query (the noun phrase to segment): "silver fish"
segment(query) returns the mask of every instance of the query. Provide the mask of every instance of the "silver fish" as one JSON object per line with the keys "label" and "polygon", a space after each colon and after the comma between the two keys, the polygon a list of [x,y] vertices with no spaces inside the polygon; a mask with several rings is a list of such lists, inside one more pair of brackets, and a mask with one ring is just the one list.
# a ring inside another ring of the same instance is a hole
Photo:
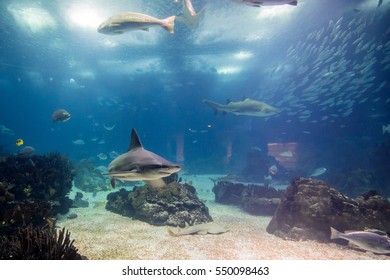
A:
{"label": "silver fish", "polygon": [[214,109],[216,114],[218,111],[230,113],[237,115],[245,115],[250,116],[265,117],[275,115],[279,110],[263,102],[252,100],[247,98],[242,101],[236,102],[229,102],[228,104],[224,105],[211,101],[207,100],[203,100],[204,104],[205,103]]}
{"label": "silver fish", "polygon": [[169,176],[174,173],[180,171],[181,167],[143,148],[143,147],[135,129],[133,128],[132,130],[130,146],[128,152],[120,155],[111,162],[108,167],[108,173],[103,175],[112,176],[111,185],[115,187],[115,178],[124,181],[144,181],[154,186],[164,186],[165,184],[161,178]]}
{"label": "silver fish", "polygon": [[342,233],[331,227],[331,239],[339,239],[339,238],[347,240],[362,249],[371,252],[381,254],[390,254],[390,238],[386,235],[381,235],[373,232],[367,231],[357,231],[346,233]]}
{"label": "silver fish", "polygon": [[323,174],[327,171],[327,168],[323,167],[321,167],[316,169],[308,176],[311,177],[315,177],[319,176]]}
{"label": "silver fish", "polygon": [[110,35],[117,35],[122,34],[129,31],[140,30],[148,31],[150,27],[156,26],[160,26],[167,30],[170,33],[174,33],[174,26],[175,16],[172,16],[165,19],[160,19],[147,15],[139,13],[131,12],[124,12],[112,16],[99,25],[97,29],[98,32],[103,34]]}

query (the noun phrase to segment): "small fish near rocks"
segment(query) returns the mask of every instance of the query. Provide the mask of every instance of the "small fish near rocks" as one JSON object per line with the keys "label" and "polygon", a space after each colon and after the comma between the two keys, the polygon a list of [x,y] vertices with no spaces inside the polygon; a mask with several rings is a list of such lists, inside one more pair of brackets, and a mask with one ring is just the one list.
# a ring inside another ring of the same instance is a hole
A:
{"label": "small fish near rocks", "polygon": [[266,229],[268,233],[284,238],[298,240],[315,240],[326,243],[330,242],[330,238],[331,234],[330,229],[332,227],[342,231],[353,229],[362,231],[366,228],[371,228],[386,232],[390,232],[390,201],[385,197],[379,195],[375,192],[371,192],[358,197],[354,199],[349,198],[331,187],[325,181],[306,178],[297,178],[292,181],[286,190],[280,204]]}
{"label": "small fish near rocks", "polygon": [[353,231],[342,233],[331,227],[331,239],[344,239],[355,245],[359,248],[367,251],[379,254],[390,254],[390,238],[383,231],[381,234],[371,231]]}

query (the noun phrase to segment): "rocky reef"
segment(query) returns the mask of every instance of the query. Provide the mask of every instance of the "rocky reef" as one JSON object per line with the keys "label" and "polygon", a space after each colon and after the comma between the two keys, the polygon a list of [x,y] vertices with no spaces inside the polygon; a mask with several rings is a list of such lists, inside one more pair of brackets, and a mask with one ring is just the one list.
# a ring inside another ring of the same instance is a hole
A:
{"label": "rocky reef", "polygon": [[276,212],[269,224],[267,228],[267,232],[285,238],[299,240],[316,240],[322,242],[329,242],[330,238],[330,226],[340,231],[353,230],[363,230],[366,228],[375,229],[390,233],[390,203],[388,199],[379,195],[375,192],[371,192],[353,199],[347,197],[338,191],[332,188],[324,181],[305,178],[298,178],[293,180],[288,187]]}
{"label": "rocky reef", "polygon": [[127,191],[123,188],[117,192],[111,193],[107,196],[108,201],[106,205],[106,209],[113,212],[136,219],[147,222],[153,225],[160,226],[166,225],[184,227],[186,224],[191,225],[213,221],[207,208],[204,203],[199,200],[195,193],[195,188],[187,184],[182,185],[177,182],[172,182],[163,187],[155,187],[148,185],[136,187],[131,191]]}
{"label": "rocky reef", "polygon": [[274,188],[267,186],[251,184],[245,185],[247,184],[238,183],[227,181],[217,181],[212,190],[215,195],[215,201],[219,203],[239,206],[245,211],[254,215],[268,215],[272,216],[280,203],[283,191],[274,189]]}

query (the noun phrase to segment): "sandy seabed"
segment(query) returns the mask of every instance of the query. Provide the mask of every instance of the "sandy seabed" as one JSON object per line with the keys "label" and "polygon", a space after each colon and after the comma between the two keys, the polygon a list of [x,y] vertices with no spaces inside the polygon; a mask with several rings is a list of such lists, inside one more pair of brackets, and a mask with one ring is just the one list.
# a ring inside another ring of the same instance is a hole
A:
{"label": "sandy seabed", "polygon": [[[166,226],[159,227],[105,210],[104,203],[108,192],[101,192],[95,197],[88,193],[83,194],[90,203],[89,208],[74,208],[69,212],[76,213],[78,217],[73,219],[60,218],[56,224],[60,227],[66,227],[71,233],[71,238],[75,240],[75,245],[81,254],[92,260],[192,260],[297,260],[390,260],[390,256],[373,254],[359,251],[332,243],[324,244],[313,241],[294,241],[282,239],[266,232],[266,228],[272,217],[253,216],[233,206],[219,204],[214,202],[214,195],[211,190],[213,185],[209,177],[218,178],[217,174],[207,176],[182,176],[186,179],[190,180],[197,189],[198,197],[206,202],[214,222],[228,228],[229,232],[219,235],[192,235],[173,237],[168,234]],[[76,190],[69,196],[73,198]]]}

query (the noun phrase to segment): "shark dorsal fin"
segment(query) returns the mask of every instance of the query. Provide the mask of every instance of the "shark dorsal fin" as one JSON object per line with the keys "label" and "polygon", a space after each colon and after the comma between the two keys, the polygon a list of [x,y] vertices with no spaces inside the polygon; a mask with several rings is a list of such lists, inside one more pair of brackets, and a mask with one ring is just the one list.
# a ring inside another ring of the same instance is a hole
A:
{"label": "shark dorsal fin", "polygon": [[132,127],[131,139],[130,148],[129,146],[129,151],[136,148],[143,148],[142,144],[135,129],[133,128]]}

